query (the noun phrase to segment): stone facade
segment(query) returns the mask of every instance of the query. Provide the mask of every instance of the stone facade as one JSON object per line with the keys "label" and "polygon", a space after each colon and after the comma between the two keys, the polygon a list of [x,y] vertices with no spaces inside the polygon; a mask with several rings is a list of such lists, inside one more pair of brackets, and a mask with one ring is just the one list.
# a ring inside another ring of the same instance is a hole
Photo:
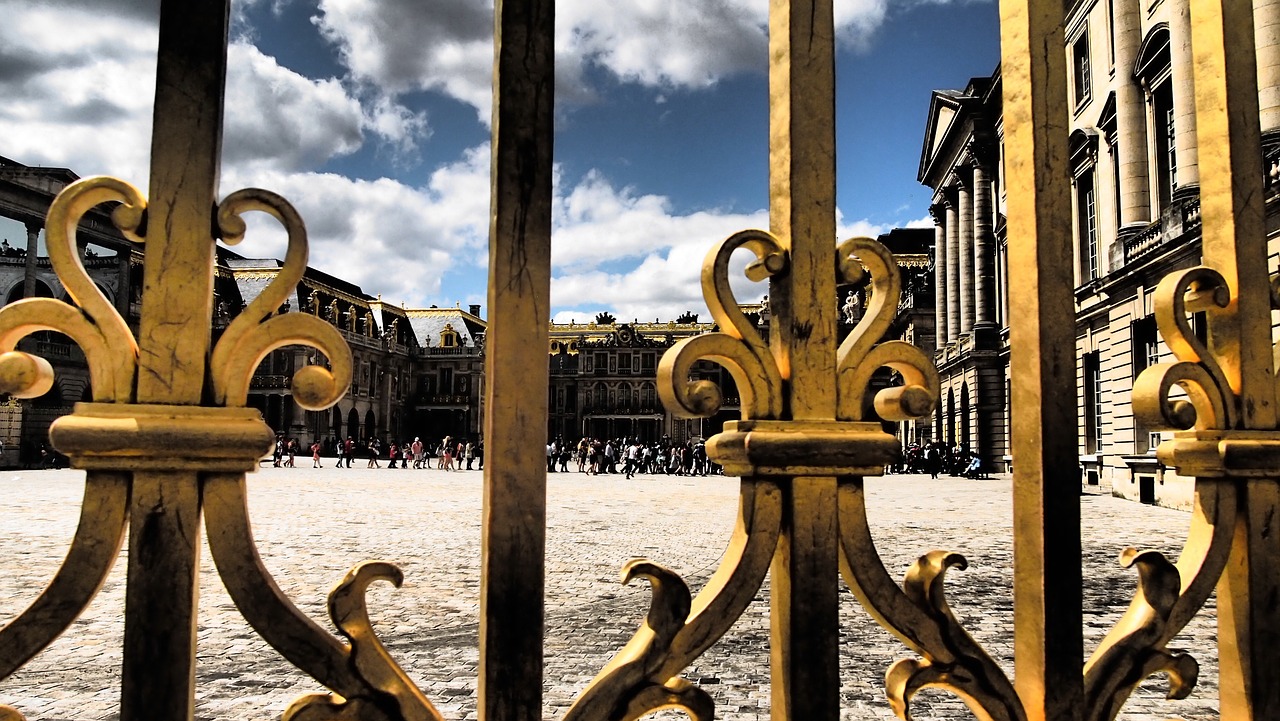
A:
{"label": "stone facade", "polygon": [[[1135,0],[1093,0],[1071,4],[1066,19],[1065,48],[1073,108],[1068,119],[1069,165],[1073,186],[1077,374],[1081,481],[1138,501],[1189,508],[1193,485],[1159,463],[1154,452],[1162,437],[1134,421],[1131,392],[1134,379],[1148,365],[1173,359],[1156,330],[1151,299],[1157,284],[1167,273],[1200,264],[1199,184],[1188,0],[1140,4]],[[1007,189],[1001,176],[1001,79],[998,69],[991,77],[973,78],[964,90],[940,90],[933,93],[918,179],[935,191],[937,282],[941,286],[936,357],[943,376],[943,402],[934,422],[945,438],[968,444],[998,467],[1009,458],[1008,348],[1008,304],[1017,287],[1005,264],[1009,239],[1004,235],[1003,210]],[[1262,130],[1269,179],[1267,208],[1273,260],[1277,253],[1276,229],[1280,224],[1275,182],[1280,176],[1280,33],[1280,0],[1257,0],[1254,5],[1257,32]],[[1203,319],[1193,317],[1191,325],[1203,334]]]}
{"label": "stone facade", "polygon": [[[665,350],[681,340],[712,330],[713,324],[699,321],[691,312],[676,321],[663,321],[619,323],[606,313],[590,323],[552,323],[550,330],[550,381],[548,435],[574,442],[583,437],[600,438],[637,437],[648,443],[667,438],[678,444],[693,438],[704,438],[719,432],[724,422],[740,418],[740,401],[732,377],[719,366],[701,361],[694,365],[693,378],[711,380],[719,385],[726,401],[719,414],[709,419],[678,419],[665,409],[657,396],[657,366]],[[761,304],[742,306],[748,317],[765,333]]]}
{"label": "stone facade", "polygon": [[[481,439],[484,413],[484,340],[486,325],[478,306],[412,309],[391,305],[349,282],[310,267],[276,313],[309,313],[330,323],[344,336],[353,354],[353,381],[346,396],[326,412],[305,411],[294,402],[289,382],[304,365],[327,363],[322,353],[294,345],[273,351],[262,361],[251,382],[248,405],[259,410],[270,428],[306,447],[318,439],[330,454],[338,440],[377,437],[388,443],[422,438],[436,443],[446,435],[461,439]],[[709,361],[695,363],[692,380],[711,380],[721,388],[725,404],[713,418],[676,419],[658,399],[657,367],[664,352],[680,340],[717,329],[690,312],[674,320],[618,322],[606,313],[589,323],[551,323],[548,439],[637,437],[647,442],[667,439],[676,444],[721,432],[724,422],[740,418],[740,396],[731,374]],[[30,229],[24,248],[0,248],[0,286],[6,304],[30,294],[63,298],[66,294],[38,245],[44,216],[55,195],[78,176],[66,169],[29,167],[0,158],[0,216],[17,219]],[[50,423],[90,396],[87,366],[79,348],[62,336],[45,332],[23,341],[22,348],[52,360],[58,381],[46,398],[10,403],[0,437],[9,451],[0,463],[35,465]],[[134,244],[117,234],[104,211],[90,214],[82,231],[82,263],[136,333],[139,314],[143,255]],[[889,335],[934,349],[934,268],[928,254],[934,231],[902,228],[878,238],[897,255],[903,270],[903,295]],[[212,328],[217,335],[279,275],[283,264],[275,258],[248,258],[219,245],[215,273]],[[842,304],[842,335],[854,328],[866,303],[864,286],[844,285],[832,302]],[[739,306],[767,342],[770,316],[767,301]],[[905,444],[931,438],[928,423],[907,422],[894,428]],[[986,227],[990,213],[974,212],[973,227]],[[984,311],[975,305],[964,316],[982,320]],[[895,382],[888,373],[876,382]]]}
{"label": "stone facade", "polygon": [[[337,439],[378,437],[388,442],[410,439],[415,435],[438,440],[444,437],[479,438],[482,418],[484,320],[479,317],[479,307],[408,309],[394,306],[342,279],[310,268],[277,313],[309,312],[335,324],[352,349],[355,373],[350,391],[338,404],[324,412],[305,411],[294,403],[289,385],[293,373],[304,365],[326,362],[323,356],[308,347],[285,347],[267,355],[252,379],[248,401],[280,435],[297,439],[304,447],[319,439],[330,451]],[[5,304],[28,296],[69,298],[40,248],[45,216],[54,196],[79,176],[65,168],[31,167],[0,157],[0,216],[21,222],[28,233],[21,244],[0,243],[0,291]],[[87,365],[79,347],[61,334],[42,332],[23,340],[18,348],[48,358],[57,372],[54,388],[42,398],[6,403],[0,435],[5,447],[1,465],[40,464],[50,422],[71,411],[73,403],[91,398]],[[138,247],[117,232],[101,207],[85,217],[78,234],[82,262],[90,276],[135,332],[138,324],[143,257]],[[216,257],[213,328],[216,335],[275,279],[282,266],[280,260],[247,258],[220,246]]]}

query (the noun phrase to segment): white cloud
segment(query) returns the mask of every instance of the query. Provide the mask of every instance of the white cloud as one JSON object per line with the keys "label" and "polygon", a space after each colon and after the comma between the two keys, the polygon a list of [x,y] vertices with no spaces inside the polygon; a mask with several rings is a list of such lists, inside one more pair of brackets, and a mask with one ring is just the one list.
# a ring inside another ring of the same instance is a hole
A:
{"label": "white cloud", "polygon": [[[415,0],[322,0],[317,25],[343,52],[353,77],[312,79],[284,67],[243,38],[230,45],[222,193],[253,185],[276,191],[297,204],[310,232],[312,265],[392,300],[421,304],[454,302],[440,295],[446,273],[477,274],[487,263],[489,147],[470,148],[458,161],[435,170],[421,187],[389,178],[354,179],[317,171],[329,160],[357,152],[373,138],[410,157],[429,136],[425,118],[397,103],[396,93],[430,86],[488,111],[491,7],[465,0],[425,8]],[[54,6],[0,0],[8,21],[0,29],[0,134],[7,140],[0,153],[29,164],[67,166],[81,174],[110,173],[146,187],[156,41],[155,0],[120,0],[105,14],[96,0],[65,0]],[[569,188],[557,184],[554,209],[553,304],[564,314],[612,311],[620,318],[673,317],[688,309],[706,316],[698,278],[703,257],[716,242],[739,229],[768,226],[766,211],[730,212],[714,208],[678,215],[668,198],[617,186],[594,171]],[[592,63],[627,81],[663,87],[698,87],[763,63],[764,3],[727,0],[678,7],[664,0],[618,5],[605,12],[583,0],[561,1],[561,76],[579,78]],[[239,250],[250,256],[282,257],[284,236],[269,220],[258,219]],[[857,28],[861,18],[874,26],[879,0],[837,4],[843,28]],[[838,236],[875,235],[889,228],[865,221],[839,219]],[[736,278],[738,299],[752,302],[768,291]]]}
{"label": "white cloud", "polygon": [[487,122],[491,92],[492,40],[493,13],[491,3],[460,0],[426,3],[419,0],[321,0],[318,14],[313,20],[325,38],[336,46],[355,81],[376,85],[384,94],[394,95],[417,89],[437,90],[480,109],[481,120]]}
{"label": "white cloud", "polygon": [[[311,249],[311,266],[361,286],[366,292],[382,294],[388,301],[421,305],[444,302],[439,294],[444,274],[453,271],[470,250],[486,242],[488,210],[488,149],[484,146],[469,150],[461,161],[438,169],[422,189],[392,179],[362,180],[316,172],[236,171],[224,179],[224,193],[242,187],[258,186],[277,192],[294,204],[306,223]],[[245,241],[235,250],[252,257],[283,257],[286,237],[273,220],[262,216],[252,220]]]}
{"label": "white cloud", "polygon": [[223,161],[232,166],[253,166],[294,171],[316,167],[331,158],[356,152],[362,145],[364,118],[359,101],[348,93],[336,79],[312,80],[281,66],[254,46],[243,42],[233,42],[229,47]]}
{"label": "white cloud", "polygon": [[[589,320],[599,311],[611,311],[621,320],[657,318],[670,319],[689,309],[709,319],[699,278],[703,260],[714,245],[739,229],[768,228],[768,212],[734,213],[711,210],[679,215],[672,213],[668,198],[636,194],[629,188],[617,189],[598,173],[589,173],[577,186],[557,192],[553,248],[552,306],[562,309],[555,314],[556,321]],[[755,302],[768,292],[766,284],[749,282],[741,272],[752,256],[746,251],[738,251],[729,276],[738,302]],[[891,230],[892,226],[863,219],[847,220],[837,211],[836,241],[858,236],[876,237]]]}
{"label": "white cloud", "polygon": [[930,215],[927,214],[920,218],[907,222],[905,227],[910,228],[930,228],[935,227],[935,222]]}
{"label": "white cloud", "polygon": [[[556,7],[556,78],[558,99],[572,103],[588,102],[596,97],[588,79],[588,68],[600,68],[619,81],[662,89],[703,89],[737,73],[765,71],[767,55],[767,4],[761,0],[707,0],[695,3],[666,0],[613,3],[605,11],[597,0],[561,0]],[[419,0],[321,0],[314,24],[338,49],[354,80],[392,96],[414,90],[435,90],[473,106],[481,123],[490,122],[493,3],[464,0],[424,3]],[[885,19],[888,0],[837,0],[834,11],[840,43],[855,47],[864,47]]]}
{"label": "white cloud", "polygon": [[0,137],[5,138],[4,154],[30,164],[69,167],[82,174],[111,173],[145,185],[154,89],[155,54],[159,36],[154,22],[139,18],[136,13],[105,12],[71,4],[51,6],[0,3],[6,21],[0,25],[0,95],[6,99],[0,106]]}

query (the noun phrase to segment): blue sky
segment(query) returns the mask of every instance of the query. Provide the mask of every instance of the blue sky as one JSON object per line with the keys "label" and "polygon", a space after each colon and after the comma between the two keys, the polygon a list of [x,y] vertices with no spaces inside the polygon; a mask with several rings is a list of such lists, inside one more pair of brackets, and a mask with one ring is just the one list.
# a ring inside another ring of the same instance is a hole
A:
{"label": "blue sky", "polygon": [[[278,191],[295,203],[309,226],[312,265],[360,284],[365,291],[413,306],[485,303],[492,7],[481,0],[235,0],[230,52],[222,193],[251,185]],[[706,314],[697,282],[699,261],[713,243],[738,229],[767,226],[767,163],[766,0],[559,1],[557,23],[556,202],[553,237],[553,315],[558,320],[589,317],[605,309],[624,319],[672,318],[685,309]],[[81,175],[108,173],[146,188],[158,0],[0,0],[6,19],[0,37],[0,154],[28,164],[70,167]],[[931,89],[963,87],[971,76],[990,74],[998,62],[997,7],[991,0],[838,0],[837,136],[840,237],[926,223],[929,194],[915,179]],[[270,222],[259,221],[238,250],[248,256],[281,256],[284,237]],[[765,290],[743,285],[739,300],[756,300]],[[20,239],[19,228],[0,225],[2,235]]]}

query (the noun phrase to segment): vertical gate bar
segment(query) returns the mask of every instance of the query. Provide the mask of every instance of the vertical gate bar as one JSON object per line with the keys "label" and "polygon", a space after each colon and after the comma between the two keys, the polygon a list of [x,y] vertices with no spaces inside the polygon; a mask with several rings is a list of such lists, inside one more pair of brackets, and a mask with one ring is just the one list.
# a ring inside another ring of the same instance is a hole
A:
{"label": "vertical gate bar", "polygon": [[[1204,262],[1226,278],[1235,312],[1216,315],[1210,326],[1210,344],[1234,390],[1240,394],[1242,426],[1247,430],[1273,430],[1277,426],[1276,389],[1271,346],[1269,289],[1257,77],[1252,3],[1235,0],[1193,0],[1191,8],[1198,146],[1215,150],[1200,156]],[[1274,519],[1280,507],[1276,478],[1238,480],[1243,486],[1241,515],[1226,572],[1219,584],[1220,713],[1223,719],[1271,719],[1280,717],[1280,615],[1276,611],[1276,599],[1280,597],[1280,536],[1274,532]]]}
{"label": "vertical gate bar", "polygon": [[214,242],[212,230],[219,176],[230,0],[164,0],[161,7],[160,38],[151,156],[151,164],[139,348],[138,401],[144,403],[199,404],[202,398],[211,322]]}
{"label": "vertical gate bar", "polygon": [[186,720],[194,717],[195,666],[199,561],[200,506],[196,473],[136,472],[131,485],[129,551],[120,717],[122,721]]}
{"label": "vertical gate bar", "polygon": [[[784,379],[789,379],[789,418],[796,420],[832,420],[835,416],[835,339],[837,304],[835,282],[835,93],[834,18],[831,0],[772,0],[770,11],[770,217],[772,231],[790,252],[789,272],[771,283],[771,346]],[[797,477],[788,484],[783,528],[771,573],[772,622],[771,627],[772,718],[777,719],[837,719],[839,714],[837,501],[834,477]]]}
{"label": "vertical gate bar", "polygon": [[495,69],[492,132],[492,184],[486,364],[485,465],[484,473],[479,698],[479,718],[494,721],[528,721],[541,717],[545,546],[547,397],[550,302],[550,260],[553,140],[554,0],[497,0],[495,7]]}
{"label": "vertical gate bar", "polygon": [[[137,396],[139,402],[197,405],[202,401],[209,341],[214,243],[212,225],[219,173],[223,101],[229,17],[229,0],[162,0],[143,285]],[[130,543],[121,699],[121,721],[160,719],[179,721],[193,717],[200,503],[197,473],[135,472],[131,492]]]}
{"label": "vertical gate bar", "polygon": [[1029,289],[1010,309],[1014,486],[1015,684],[1031,721],[1080,719],[1082,704],[1082,598],[1074,298],[1072,292],[1072,222],[1067,149],[1068,107],[1063,28],[1065,8],[1060,0],[1000,0],[1007,185],[1015,189],[1008,197],[1009,276]]}

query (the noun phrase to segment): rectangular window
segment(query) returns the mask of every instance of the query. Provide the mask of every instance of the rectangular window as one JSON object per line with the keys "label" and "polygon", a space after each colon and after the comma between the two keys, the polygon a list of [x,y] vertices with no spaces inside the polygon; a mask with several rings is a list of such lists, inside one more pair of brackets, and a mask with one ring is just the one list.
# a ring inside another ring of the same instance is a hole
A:
{"label": "rectangular window", "polygon": [[1172,192],[1176,187],[1176,164],[1175,133],[1172,97],[1172,82],[1166,81],[1157,88],[1152,95],[1153,123],[1156,187],[1159,209],[1167,207],[1171,203]]}
{"label": "rectangular window", "polygon": [[1157,325],[1154,316],[1149,316],[1134,322],[1131,327],[1133,376],[1135,380],[1141,372],[1155,364],[1159,361],[1159,341]]}
{"label": "rectangular window", "polygon": [[440,383],[439,387],[442,394],[448,395],[453,393],[453,368],[441,368],[439,372]]}
{"label": "rectangular window", "polygon": [[1110,67],[1114,68],[1115,62],[1115,4],[1114,0],[1108,0],[1107,4],[1108,32],[1108,55]]}
{"label": "rectangular window", "polygon": [[1117,143],[1114,141],[1110,143],[1110,157],[1112,173],[1113,206],[1114,220],[1113,228],[1119,228],[1121,223],[1120,169]]}
{"label": "rectangular window", "polygon": [[[1158,330],[1154,316],[1148,316],[1134,322],[1131,327],[1133,376],[1135,380],[1141,372],[1159,362],[1160,354],[1160,346]],[[1159,434],[1149,432],[1145,425],[1135,421],[1134,436],[1135,453],[1145,453],[1159,445]]]}
{"label": "rectangular window", "polygon": [[641,357],[641,370],[647,372],[652,372],[655,367],[655,353],[644,353]]}
{"label": "rectangular window", "polygon": [[1078,108],[1088,101],[1091,93],[1091,81],[1088,36],[1086,32],[1073,45],[1074,93],[1074,100]]}
{"label": "rectangular window", "polygon": [[1102,425],[1102,415],[1103,411],[1101,401],[1102,393],[1100,361],[1099,352],[1095,351],[1083,355],[1084,424],[1086,452],[1090,454],[1098,453],[1101,446],[1100,433]]}
{"label": "rectangular window", "polygon": [[619,355],[619,371],[625,373],[630,373],[632,365],[632,356],[626,352]]}
{"label": "rectangular window", "polygon": [[1096,208],[1096,196],[1093,171],[1087,171],[1077,179],[1077,196],[1082,278],[1085,282],[1097,279],[1100,274],[1098,231]]}

